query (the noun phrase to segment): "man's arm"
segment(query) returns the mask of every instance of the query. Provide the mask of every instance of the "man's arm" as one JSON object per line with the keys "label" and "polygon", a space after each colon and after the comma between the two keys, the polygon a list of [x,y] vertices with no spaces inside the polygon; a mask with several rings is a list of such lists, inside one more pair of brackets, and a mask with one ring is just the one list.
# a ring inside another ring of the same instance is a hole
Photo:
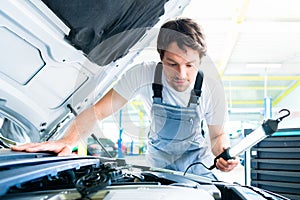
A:
{"label": "man's arm", "polygon": [[48,151],[56,153],[59,155],[66,155],[71,154],[72,147],[76,145],[81,138],[86,138],[89,134],[89,132],[93,127],[97,120],[101,120],[100,121],[109,116],[118,110],[128,102],[120,95],[112,89],[105,95],[105,96],[98,101],[95,105],[90,107],[78,115],[74,121],[73,121],[64,137],[62,139],[55,141],[50,141],[39,143],[30,143],[18,146],[12,147],[12,150],[19,151],[35,152],[42,151]]}
{"label": "man's arm", "polygon": [[[209,133],[210,134],[211,148],[214,155],[217,156],[223,152],[226,149],[230,147],[230,143],[229,138],[225,133],[223,127],[224,126],[216,125],[208,125]],[[227,161],[222,158],[221,158],[217,160],[216,167],[220,170],[226,172],[230,171],[238,165],[239,161],[236,159],[232,160],[234,159],[227,160]]]}

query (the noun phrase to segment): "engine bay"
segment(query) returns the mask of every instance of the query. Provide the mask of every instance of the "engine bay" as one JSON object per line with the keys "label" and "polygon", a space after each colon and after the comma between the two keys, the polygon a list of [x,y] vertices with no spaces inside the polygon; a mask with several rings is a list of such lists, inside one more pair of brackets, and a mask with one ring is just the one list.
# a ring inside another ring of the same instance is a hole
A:
{"label": "engine bay", "polygon": [[221,200],[238,199],[285,199],[282,197],[254,187],[246,186],[219,181],[215,181],[202,177],[190,174],[183,175],[182,172],[173,171],[157,168],[152,168],[145,166],[127,165],[124,159],[105,158],[92,156],[74,156],[58,157],[52,154],[46,153],[34,153],[16,152],[2,149],[0,154],[1,158],[0,167],[0,177],[1,198],[10,199],[142,199],[181,199],[185,198],[192,199],[217,199]]}

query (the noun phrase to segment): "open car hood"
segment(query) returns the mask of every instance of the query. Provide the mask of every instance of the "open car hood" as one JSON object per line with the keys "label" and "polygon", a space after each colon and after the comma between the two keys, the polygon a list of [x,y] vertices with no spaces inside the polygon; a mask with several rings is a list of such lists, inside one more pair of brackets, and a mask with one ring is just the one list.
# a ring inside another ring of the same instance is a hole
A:
{"label": "open car hood", "polygon": [[42,141],[59,138],[74,117],[101,97],[127,68],[133,62],[135,57],[154,39],[155,34],[150,34],[152,29],[156,29],[169,18],[178,16],[190,0],[179,1],[173,0],[129,0],[125,1],[109,0],[68,0],[64,1],[54,0],[32,0],[16,1],[2,0],[0,7],[0,36],[1,40],[0,79],[0,116],[6,122],[1,131],[2,136],[19,143]]}

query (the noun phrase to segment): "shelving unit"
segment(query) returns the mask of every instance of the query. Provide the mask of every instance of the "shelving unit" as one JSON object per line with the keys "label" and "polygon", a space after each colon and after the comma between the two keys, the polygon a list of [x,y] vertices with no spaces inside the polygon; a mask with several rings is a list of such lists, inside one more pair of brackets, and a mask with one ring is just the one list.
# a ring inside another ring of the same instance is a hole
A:
{"label": "shelving unit", "polygon": [[250,173],[251,181],[251,185],[257,187],[271,191],[292,199],[300,199],[300,129],[281,129],[272,136],[263,140],[250,150],[251,158],[250,164],[251,168]]}

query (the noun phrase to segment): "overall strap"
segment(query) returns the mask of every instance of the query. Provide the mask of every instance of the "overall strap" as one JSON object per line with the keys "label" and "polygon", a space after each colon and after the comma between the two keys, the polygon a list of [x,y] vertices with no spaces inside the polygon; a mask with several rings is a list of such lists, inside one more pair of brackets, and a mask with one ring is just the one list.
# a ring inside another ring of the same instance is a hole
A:
{"label": "overall strap", "polygon": [[162,92],[163,88],[162,81],[162,72],[163,66],[161,62],[159,62],[156,66],[154,78],[154,82],[152,83],[153,97],[153,102],[156,103],[162,103]]}
{"label": "overall strap", "polygon": [[202,71],[198,71],[198,72],[194,86],[194,88],[191,92],[191,94],[188,106],[192,105],[190,104],[199,105],[199,99],[201,95],[201,91],[203,80],[203,78],[204,76]]}
{"label": "overall strap", "polygon": [[[153,97],[153,102],[158,103],[162,103],[162,92],[163,88],[162,81],[162,72],[163,66],[161,62],[159,62],[156,66],[154,77],[154,82],[152,83]],[[198,105],[199,103],[199,99],[201,95],[201,90],[204,76],[202,71],[198,71],[194,86],[194,88],[191,92],[191,94],[188,106],[192,105],[190,104]]]}

